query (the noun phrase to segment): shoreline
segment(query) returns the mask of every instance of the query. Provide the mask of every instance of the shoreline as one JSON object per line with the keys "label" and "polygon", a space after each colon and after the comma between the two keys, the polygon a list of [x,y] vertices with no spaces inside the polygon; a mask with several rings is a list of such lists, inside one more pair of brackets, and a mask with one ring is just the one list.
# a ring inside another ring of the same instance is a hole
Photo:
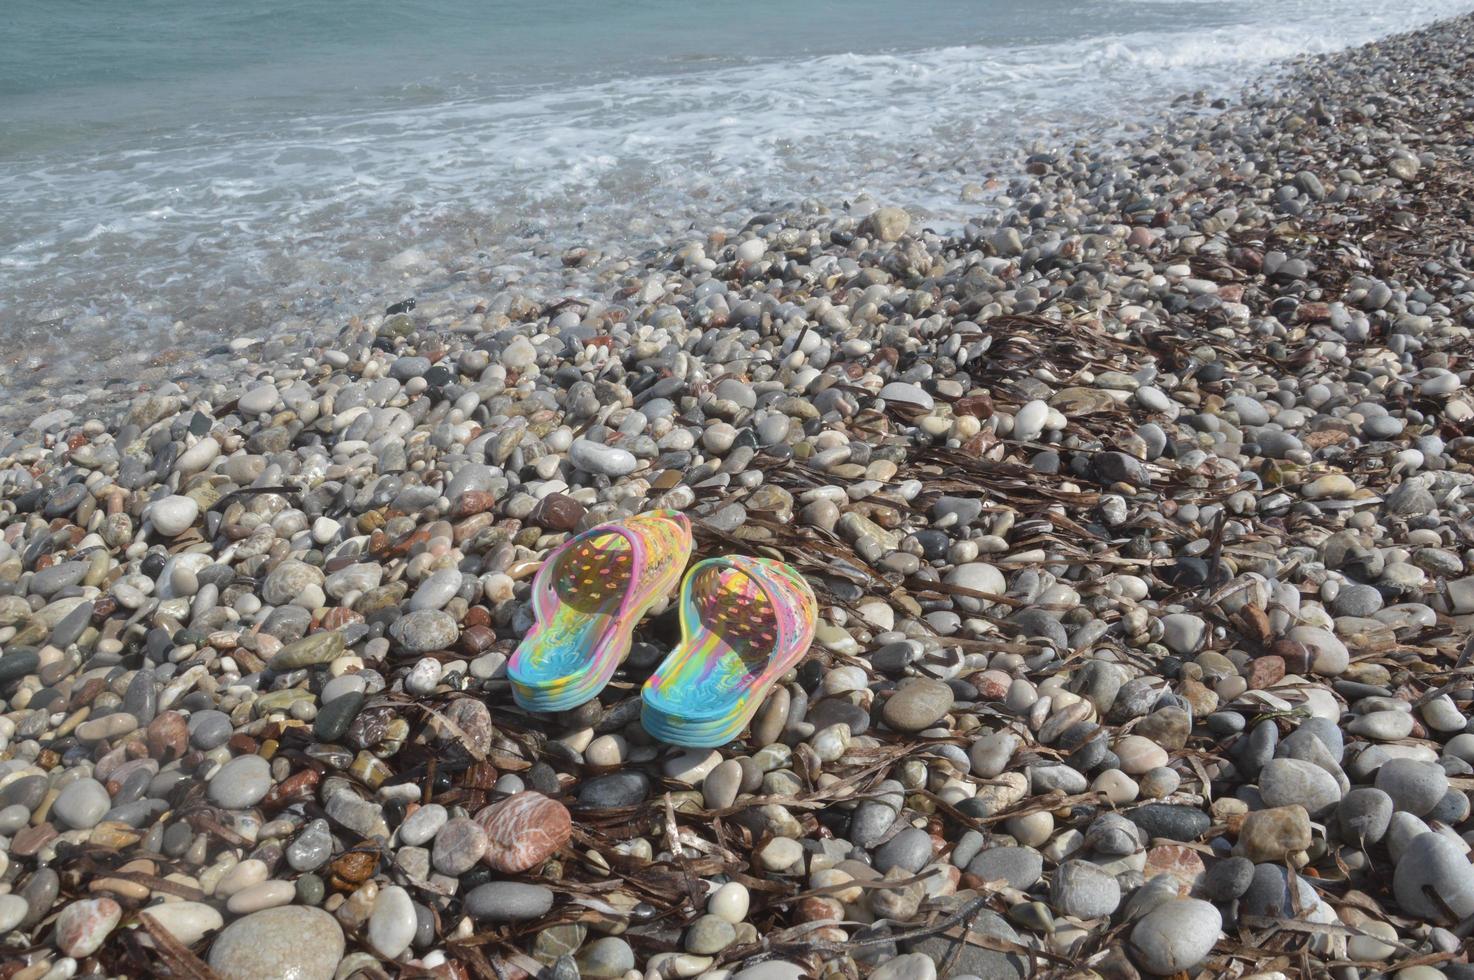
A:
{"label": "shoreline", "polygon": [[[1473,915],[1474,689],[1462,681],[1474,627],[1474,257],[1474,14],[1346,51],[1296,60],[1272,90],[1219,106],[1178,98],[1170,122],[1111,143],[1019,152],[1024,178],[993,189],[996,213],[944,237],[889,204],[824,215],[798,205],[631,257],[562,250],[565,288],[495,288],[498,271],[404,310],[355,316],[319,344],[286,330],[164,380],[172,364],[56,409],[0,438],[0,929],[32,980],[70,958],[76,974],[127,975],[150,961],[234,980],[295,966],[309,980],[423,969],[441,977],[793,980],[868,972],[888,980],[1041,975],[1073,965],[1099,977],[1324,968],[1364,977],[1414,958],[1448,978],[1474,977],[1459,923]],[[638,688],[679,633],[669,612],[647,622],[613,685],[589,705],[546,717],[515,708],[504,663],[531,624],[527,587],[540,560],[571,533],[655,507],[683,510],[697,522],[697,554],[760,553],[792,563],[819,593],[817,642],[737,742],[713,752],[662,748],[640,728]]]}

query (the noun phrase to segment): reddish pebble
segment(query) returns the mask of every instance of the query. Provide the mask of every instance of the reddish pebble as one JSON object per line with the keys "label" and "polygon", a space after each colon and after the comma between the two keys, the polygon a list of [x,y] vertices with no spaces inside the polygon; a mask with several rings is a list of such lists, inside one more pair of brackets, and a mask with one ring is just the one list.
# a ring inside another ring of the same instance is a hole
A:
{"label": "reddish pebble", "polygon": [[58,948],[67,956],[79,959],[96,952],[121,919],[122,909],[118,903],[109,897],[76,901],[67,906],[58,917],[56,923],[56,938]]}
{"label": "reddish pebble", "polygon": [[506,873],[519,873],[537,867],[569,842],[571,835],[571,820],[568,810],[561,804],[537,792],[522,791],[477,813],[476,819],[486,832],[488,842],[482,860],[494,869]]}
{"label": "reddish pebble", "polygon": [[1143,877],[1147,880],[1163,875],[1169,875],[1179,883],[1179,894],[1187,895],[1205,872],[1205,865],[1200,855],[1194,849],[1181,845],[1169,844],[1154,847],[1147,851]]}
{"label": "reddish pebble", "polygon": [[182,757],[188,750],[188,725],[183,715],[174,711],[163,711],[147,726],[146,739],[151,756],[163,763]]}
{"label": "reddish pebble", "polygon": [[496,503],[496,498],[494,494],[485,491],[467,490],[459,495],[452,505],[448,515],[451,520],[458,520],[492,510]]}
{"label": "reddish pebble", "polygon": [[1272,655],[1257,658],[1251,662],[1247,678],[1248,688],[1258,690],[1267,689],[1283,678],[1286,673],[1286,664],[1282,657]]}
{"label": "reddish pebble", "polygon": [[24,828],[16,833],[12,839],[10,850],[10,854],[17,857],[28,857],[33,856],[47,844],[58,836],[58,831],[47,821],[37,826]]}

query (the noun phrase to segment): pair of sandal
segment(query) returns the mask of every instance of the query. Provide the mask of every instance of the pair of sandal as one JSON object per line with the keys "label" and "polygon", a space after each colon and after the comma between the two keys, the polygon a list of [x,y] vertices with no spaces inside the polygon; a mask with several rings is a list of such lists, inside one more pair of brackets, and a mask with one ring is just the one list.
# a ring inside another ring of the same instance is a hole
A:
{"label": "pair of sandal", "polygon": [[547,557],[533,581],[532,600],[535,624],[511,657],[507,668],[515,700],[526,710],[544,712],[569,710],[597,696],[629,653],[634,628],[647,611],[680,584],[681,640],[642,687],[642,723],[660,741],[691,747],[716,747],[740,735],[778,679],[802,659],[815,634],[816,600],[810,587],[793,568],[776,560],[728,555],[699,561],[682,575],[693,548],[690,521],[678,512],[662,509],[594,527],[566,541]]}

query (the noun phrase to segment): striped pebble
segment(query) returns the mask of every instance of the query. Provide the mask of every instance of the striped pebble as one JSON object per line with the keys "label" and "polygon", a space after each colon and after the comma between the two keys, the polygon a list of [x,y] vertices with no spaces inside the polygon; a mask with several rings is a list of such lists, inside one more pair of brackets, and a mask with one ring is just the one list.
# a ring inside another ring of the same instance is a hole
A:
{"label": "striped pebble", "polygon": [[563,805],[539,793],[523,791],[480,811],[475,818],[487,833],[488,842],[482,861],[500,872],[517,873],[536,867],[567,843],[571,835],[571,821],[569,813]]}

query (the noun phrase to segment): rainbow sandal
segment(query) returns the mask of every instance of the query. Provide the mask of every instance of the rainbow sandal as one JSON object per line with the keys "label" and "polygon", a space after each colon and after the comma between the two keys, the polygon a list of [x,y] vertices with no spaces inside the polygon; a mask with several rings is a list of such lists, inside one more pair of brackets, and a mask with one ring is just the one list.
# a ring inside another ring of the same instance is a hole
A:
{"label": "rainbow sandal", "polygon": [[741,556],[728,556],[704,560],[691,567],[682,584],[680,612],[683,639],[643,686],[642,722],[649,733],[663,742],[698,748],[717,747],[735,739],[746,727],[777,680],[803,658],[814,636],[817,603],[809,585],[792,567],[781,562]]}
{"label": "rainbow sandal", "polygon": [[689,519],[673,510],[645,512],[625,520],[598,525],[568,540],[548,555],[533,581],[532,600],[535,624],[510,658],[507,670],[516,702],[526,710],[542,712],[563,711],[588,702],[604,688],[631,648],[633,629],[648,610],[674,590],[693,546]]}

